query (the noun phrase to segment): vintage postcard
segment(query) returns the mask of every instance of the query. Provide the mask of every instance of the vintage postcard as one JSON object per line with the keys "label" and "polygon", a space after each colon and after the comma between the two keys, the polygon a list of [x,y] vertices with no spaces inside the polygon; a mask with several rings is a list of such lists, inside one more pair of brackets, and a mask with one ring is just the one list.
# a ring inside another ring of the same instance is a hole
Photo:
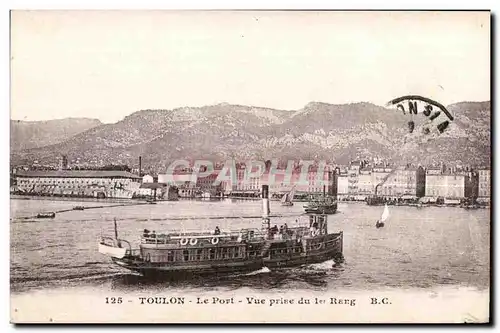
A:
{"label": "vintage postcard", "polygon": [[10,315],[12,323],[490,323],[490,243],[491,151],[490,56],[491,12],[483,11],[33,11],[11,11],[10,232]]}

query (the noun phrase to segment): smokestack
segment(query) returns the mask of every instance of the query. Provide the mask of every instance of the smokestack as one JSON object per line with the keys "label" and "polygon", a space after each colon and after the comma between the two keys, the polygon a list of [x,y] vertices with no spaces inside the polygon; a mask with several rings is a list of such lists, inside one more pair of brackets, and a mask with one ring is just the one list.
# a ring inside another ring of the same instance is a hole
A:
{"label": "smokestack", "polygon": [[270,232],[269,234],[270,228],[270,220],[269,216],[270,212],[269,201],[269,190],[268,185],[262,185],[262,197],[263,207],[262,226],[262,230],[266,232],[268,236],[266,237],[270,237]]}
{"label": "smokestack", "polygon": [[143,157],[139,156],[139,177],[141,177],[142,169],[142,158]]}
{"label": "smokestack", "polygon": [[323,185],[323,197],[326,197],[326,185]]}
{"label": "smokestack", "polygon": [[262,185],[262,193],[263,211],[263,218],[268,218],[270,213],[269,196],[269,189],[268,185]]}
{"label": "smokestack", "polygon": [[335,171],[329,171],[328,175],[329,179],[330,189],[329,191],[330,195],[336,198],[337,197],[338,187],[338,183],[337,185],[338,179],[338,175],[337,171],[338,169],[337,168],[333,170]]}

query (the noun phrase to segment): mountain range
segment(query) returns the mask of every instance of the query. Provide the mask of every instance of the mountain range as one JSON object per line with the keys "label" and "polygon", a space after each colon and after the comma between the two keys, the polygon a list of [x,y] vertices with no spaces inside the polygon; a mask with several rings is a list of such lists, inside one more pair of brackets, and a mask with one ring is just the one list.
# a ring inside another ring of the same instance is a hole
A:
{"label": "mountain range", "polygon": [[99,120],[86,118],[66,118],[62,119],[43,121],[32,121],[10,120],[10,127],[11,150],[16,151],[33,148],[37,148],[57,144],[65,141],[75,135],[102,124]]}
{"label": "mountain range", "polygon": [[455,119],[441,135],[423,135],[420,127],[411,134],[408,130],[408,122],[414,119],[418,126],[425,124],[425,116],[419,114],[412,117],[393,108],[386,108],[369,103],[335,104],[312,102],[301,109],[289,111],[224,103],[205,107],[186,107],[169,110],[144,110],[138,111],[113,124],[103,124],[94,119],[66,119],[58,121],[60,125],[56,126],[50,122],[27,122],[11,121],[11,165],[31,163],[36,160],[43,164],[55,164],[59,155],[66,154],[70,161],[79,158],[80,162],[104,164],[127,164],[137,166],[138,157],[142,155],[143,165],[156,171],[163,171],[174,159],[208,159],[214,161],[222,161],[232,157],[239,160],[295,159],[327,160],[343,165],[356,158],[377,158],[402,164],[426,164],[443,162],[453,164],[490,165],[490,121],[491,109],[490,102],[463,102],[446,106]]}

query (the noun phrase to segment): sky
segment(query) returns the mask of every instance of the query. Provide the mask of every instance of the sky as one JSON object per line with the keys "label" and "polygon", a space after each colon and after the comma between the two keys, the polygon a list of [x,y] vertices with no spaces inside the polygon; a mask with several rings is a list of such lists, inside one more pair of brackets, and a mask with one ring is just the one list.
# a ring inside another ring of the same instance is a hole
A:
{"label": "sky", "polygon": [[42,120],[76,117],[96,118],[106,123],[115,122],[136,111],[144,109],[170,109],[178,107],[211,105],[223,102],[297,111],[312,101],[338,104],[364,101],[383,105],[393,98],[417,93],[446,105],[461,101],[490,101],[490,12],[299,12],[163,11],[13,11],[11,15],[11,119]]}

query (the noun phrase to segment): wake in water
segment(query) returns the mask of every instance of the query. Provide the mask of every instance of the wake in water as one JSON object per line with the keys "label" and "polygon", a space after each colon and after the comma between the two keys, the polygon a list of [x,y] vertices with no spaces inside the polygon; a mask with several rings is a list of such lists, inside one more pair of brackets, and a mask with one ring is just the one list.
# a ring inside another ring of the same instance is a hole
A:
{"label": "wake in water", "polygon": [[265,267],[262,268],[248,273],[237,273],[226,275],[226,278],[233,278],[249,276],[254,276],[259,274],[270,273],[271,271],[269,268]]}
{"label": "wake in water", "polygon": [[260,269],[253,272],[251,272],[243,275],[248,276],[249,276],[265,273],[269,273],[272,271],[269,269],[270,268],[264,267]]}
{"label": "wake in water", "polygon": [[318,270],[328,270],[337,265],[335,261],[332,259],[319,263],[311,264],[306,266],[307,269]]}

